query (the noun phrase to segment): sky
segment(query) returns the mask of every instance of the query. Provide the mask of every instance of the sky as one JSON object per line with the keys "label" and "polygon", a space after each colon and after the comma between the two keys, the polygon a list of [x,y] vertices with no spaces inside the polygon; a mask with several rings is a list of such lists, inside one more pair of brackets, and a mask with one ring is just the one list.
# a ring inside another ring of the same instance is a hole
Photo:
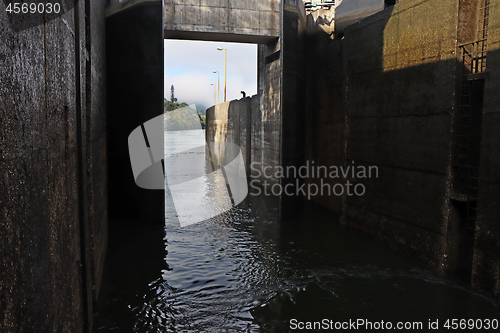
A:
{"label": "sky", "polygon": [[217,47],[227,48],[227,101],[242,98],[241,91],[245,91],[248,97],[257,93],[257,45],[251,44],[170,40],[164,40],[164,97],[170,100],[170,87],[174,84],[175,96],[179,102],[202,105],[208,107],[214,104],[214,87],[210,83],[217,85],[217,74],[212,73],[213,69],[220,72],[220,103],[224,100],[224,50],[218,52]]}

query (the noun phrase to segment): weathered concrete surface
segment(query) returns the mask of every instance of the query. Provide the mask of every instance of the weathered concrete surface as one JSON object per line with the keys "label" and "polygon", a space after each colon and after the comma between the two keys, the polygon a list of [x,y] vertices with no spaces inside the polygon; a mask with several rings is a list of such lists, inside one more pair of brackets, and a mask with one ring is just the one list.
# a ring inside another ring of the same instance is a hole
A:
{"label": "weathered concrete surface", "polygon": [[343,0],[340,4],[335,7],[335,31],[343,31],[346,27],[359,21],[384,9],[385,7],[385,0]]}
{"label": "weathered concrete surface", "polygon": [[104,46],[103,24],[104,2],[80,1],[77,6],[60,17],[19,32],[14,32],[9,25],[4,6],[4,2],[0,2],[0,101],[0,326],[1,332],[85,332],[91,328],[92,305],[99,287],[102,263],[106,244],[107,202],[106,197],[106,141],[104,97]]}
{"label": "weathered concrete surface", "polygon": [[135,5],[106,18],[106,49],[108,80],[107,90],[109,135],[109,179],[110,219],[128,219],[138,220],[144,223],[164,223],[164,192],[139,188],[135,183],[129,157],[128,136],[132,131],[145,122],[163,113],[163,46],[161,1],[142,1]]}
{"label": "weathered concrete surface", "polygon": [[250,142],[257,141],[261,135],[260,131],[254,131],[261,126],[254,126],[261,123],[262,119],[259,117],[259,100],[257,95],[253,96],[218,104],[209,108],[206,113],[207,117],[206,138],[207,142],[225,142],[237,144],[241,149],[242,154],[247,172],[250,177],[250,165],[252,161],[251,147]]}
{"label": "weathered concrete surface", "polygon": [[246,1],[240,0],[164,0],[164,22],[165,38],[184,39],[197,39],[260,43],[264,43],[269,40],[280,36],[281,28],[281,0],[250,0]]}
{"label": "weathered concrete surface", "polygon": [[[204,0],[164,0],[164,38],[254,43],[258,43],[258,98],[252,98],[252,116],[250,122],[252,136],[247,138],[251,143],[245,153],[249,155],[247,159],[256,162],[255,167],[261,168],[267,165],[275,167],[280,164],[282,117],[282,89],[281,85],[283,75],[282,46],[282,0],[253,0],[249,1],[227,0],[208,1]],[[288,1],[294,6],[303,6],[302,2],[298,0]],[[217,106],[217,110],[221,110],[225,108],[222,104]],[[223,111],[215,111],[216,115]],[[269,181],[276,182],[276,178]],[[247,149],[246,143],[243,149]]]}
{"label": "weathered concrete surface", "polygon": [[[452,141],[452,126],[455,97],[456,67],[455,53],[456,47],[458,2],[454,1],[407,1],[385,10],[345,29],[344,48],[344,68],[347,84],[346,91],[345,155],[346,163],[354,162],[369,166],[379,166],[379,179],[363,180],[368,192],[362,197],[344,196],[343,222],[372,234],[378,239],[386,242],[398,249],[411,253],[436,266],[445,265],[445,244],[448,213],[449,175]],[[426,14],[430,11],[434,12],[432,19]]]}

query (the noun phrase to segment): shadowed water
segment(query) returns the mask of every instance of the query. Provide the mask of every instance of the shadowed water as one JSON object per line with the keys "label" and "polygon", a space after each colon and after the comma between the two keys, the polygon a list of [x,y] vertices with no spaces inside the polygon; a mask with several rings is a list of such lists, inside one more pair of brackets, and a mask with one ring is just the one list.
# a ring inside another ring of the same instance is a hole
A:
{"label": "shadowed water", "polygon": [[328,319],[339,321],[362,318],[374,321],[422,321],[425,328],[429,320],[500,318],[500,308],[493,298],[478,292],[473,292],[459,281],[441,275],[434,270],[361,234],[345,228],[338,223],[338,216],[314,206],[306,206],[303,215],[291,220],[278,220],[277,198],[250,196],[236,208],[207,221],[181,228],[167,187],[166,196],[166,226],[141,226],[131,221],[110,228],[110,243],[101,295],[94,320],[95,332],[289,332],[291,318],[306,321]]}

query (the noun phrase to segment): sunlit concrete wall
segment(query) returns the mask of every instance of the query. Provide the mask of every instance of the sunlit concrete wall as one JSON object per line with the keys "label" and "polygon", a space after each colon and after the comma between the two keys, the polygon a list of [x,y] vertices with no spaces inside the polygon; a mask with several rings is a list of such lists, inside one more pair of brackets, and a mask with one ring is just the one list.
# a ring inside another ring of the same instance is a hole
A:
{"label": "sunlit concrete wall", "polygon": [[0,4],[0,139],[0,332],[83,332],[90,330],[92,319],[92,304],[96,301],[106,244],[107,220],[107,168],[104,45],[104,2],[92,1],[80,1],[60,17],[17,31],[10,26],[3,1]]}
{"label": "sunlit concrete wall", "polygon": [[345,123],[344,134],[346,163],[379,167],[379,178],[369,179],[351,179],[366,185],[366,194],[360,197],[344,196],[343,223],[361,229],[396,248],[419,257],[436,266],[446,265],[445,246],[449,205],[449,187],[452,140],[452,128],[455,105],[455,92],[457,61],[455,57],[458,19],[458,1],[429,0],[425,1],[405,1],[346,28],[343,43],[344,70],[346,78]]}
{"label": "sunlit concrete wall", "polygon": [[252,142],[256,143],[261,141],[261,127],[262,121],[259,110],[259,99],[257,95],[253,96],[218,104],[209,108],[206,113],[206,136],[207,142],[224,142],[235,143],[241,148],[241,152],[244,160],[247,173],[250,177],[251,173],[250,165],[252,162],[263,163],[260,158],[263,154],[255,154],[252,157],[252,148],[257,151],[263,149],[262,145],[256,144],[252,147],[250,143]]}
{"label": "sunlit concrete wall", "polygon": [[[268,166],[272,168],[282,165],[293,165],[301,163],[303,159],[303,149],[300,148],[303,143],[301,133],[305,133],[296,119],[302,117],[305,98],[305,91],[303,85],[305,77],[304,73],[303,52],[306,20],[304,6],[302,0],[286,0],[284,4],[283,19],[283,29],[279,37],[272,39],[260,44],[258,48],[258,94],[252,98],[250,127],[251,135],[248,140],[251,161],[256,163],[255,168],[262,168]],[[219,130],[231,132],[231,127],[236,129],[233,116],[226,120],[228,125],[223,125],[226,121],[221,121],[221,117],[212,118],[210,109],[207,114],[207,127],[216,126]],[[215,115],[222,113],[223,104],[215,107]],[[267,181],[274,182],[281,181],[272,177]],[[235,106],[228,107],[230,115]],[[209,124],[212,120],[218,119],[216,124]],[[239,100],[237,104],[244,103]]]}
{"label": "sunlit concrete wall", "polygon": [[280,36],[281,26],[281,0],[164,0],[164,16],[165,38],[196,39],[203,39],[200,34],[209,33],[212,40],[247,42],[260,42]]}
{"label": "sunlit concrete wall", "polygon": [[128,137],[132,131],[142,124],[163,113],[163,71],[162,1],[137,0],[124,3],[130,6],[125,9],[109,13],[106,19],[106,50],[108,81],[107,88],[109,144],[110,150],[108,158],[110,172],[109,179],[109,203],[110,223],[121,220],[132,220],[139,221],[143,224],[164,224],[164,192],[160,190],[149,190],[138,187],[135,182],[130,161],[128,142]]}

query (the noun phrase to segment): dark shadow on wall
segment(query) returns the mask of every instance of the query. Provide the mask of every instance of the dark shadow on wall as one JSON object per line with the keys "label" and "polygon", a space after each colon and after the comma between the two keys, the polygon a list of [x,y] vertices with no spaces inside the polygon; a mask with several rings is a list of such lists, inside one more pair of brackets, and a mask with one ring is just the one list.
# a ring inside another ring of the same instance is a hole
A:
{"label": "dark shadow on wall", "polygon": [[[340,197],[325,195],[314,196],[311,201],[338,212],[342,211],[341,222],[367,233],[374,238],[443,270],[456,273],[480,288],[499,291],[498,270],[493,264],[500,252],[489,235],[499,231],[494,222],[500,214],[492,202],[499,199],[498,190],[492,184],[499,179],[490,172],[498,157],[491,148],[499,146],[492,131],[498,124],[496,105],[498,101],[492,87],[499,81],[496,77],[498,50],[487,55],[490,78],[478,77],[463,80],[470,70],[455,54],[456,20],[433,20],[435,26],[430,27],[421,14],[425,7],[405,9],[416,13],[412,16],[413,26],[422,28],[419,35],[405,29],[407,16],[398,12],[398,17],[388,22],[395,7],[390,7],[347,28],[343,39],[335,41],[320,33],[308,37],[307,58],[306,159],[318,165],[353,165],[378,168],[378,176],[367,179],[356,175],[341,179],[341,183],[363,184],[367,192],[361,196],[345,194]],[[478,174],[474,176],[479,187],[471,200],[470,193],[459,190],[456,184],[460,178],[456,171],[459,153],[457,149],[465,143],[469,157],[466,167],[476,167]],[[467,140],[463,141],[459,130],[461,114],[470,117]],[[460,42],[468,42],[465,29],[458,30]],[[442,5],[449,7],[448,12],[457,11],[456,3],[449,1]],[[468,14],[467,6],[456,12],[461,15]],[[309,179],[308,183],[320,185],[320,179]],[[472,216],[475,220],[474,224],[465,224]],[[340,180],[326,180],[333,185]],[[495,110],[485,113],[483,107]],[[461,111],[468,104],[466,115]]]}
{"label": "dark shadow on wall", "polygon": [[[282,66],[281,106],[280,161],[279,165],[284,169],[300,167],[304,163],[305,143],[305,131],[304,127],[306,98],[306,68],[305,64],[306,40],[306,18],[298,5],[294,3],[290,5],[285,1],[282,19],[283,23],[282,52],[281,56]],[[281,194],[280,199],[280,214],[286,222],[302,210],[300,195],[290,195]],[[299,187],[303,184],[303,180],[290,177],[284,177],[279,179],[282,189]]]}
{"label": "dark shadow on wall", "polygon": [[[498,235],[499,230],[496,222],[500,213],[495,202],[499,201],[498,176],[493,175],[491,166],[499,163],[499,156],[493,151],[500,145],[493,131],[499,126],[498,111],[485,113],[484,110],[498,102],[487,88],[495,85],[490,78],[466,81],[452,74],[464,71],[463,63],[453,58],[386,72],[350,74],[348,80],[344,141],[346,166],[353,160],[357,165],[378,166],[379,178],[354,179],[355,183],[364,183],[367,192],[362,196],[344,196],[342,222],[370,234],[376,239],[459,277],[477,287],[487,290],[498,290],[498,268],[493,263],[499,259],[499,246],[491,235]],[[459,128],[465,126],[461,117],[470,119],[465,132]],[[489,53],[488,59],[500,57],[497,51]],[[465,168],[476,170],[465,175],[459,171]],[[469,156],[464,166],[462,158],[466,151]],[[457,85],[465,86],[466,91],[455,90]],[[461,110],[467,102],[467,111]]]}
{"label": "dark shadow on wall", "polygon": [[[305,165],[307,161],[311,165],[328,167],[344,165],[345,136],[344,126],[347,107],[346,92],[347,83],[344,63],[346,56],[344,49],[345,41],[340,38],[334,39],[328,34],[320,30],[319,29],[307,34],[304,60],[305,78],[303,88],[305,95],[305,100],[303,112],[304,116],[301,122],[302,130],[305,134],[304,140],[305,152],[301,164]],[[310,177],[303,182],[314,192],[317,188],[319,194],[310,197],[310,201],[340,213],[341,208],[342,194],[338,189],[345,188],[345,179]],[[366,39],[362,42],[370,44],[362,47],[370,50],[368,55],[357,55],[361,58],[367,56],[367,60],[359,59],[360,64],[356,64],[352,66],[360,66],[365,61],[371,63],[377,68],[381,68],[382,61],[383,31],[392,12],[392,6],[379,15],[376,23],[377,27],[373,32],[364,32]]]}
{"label": "dark shadow on wall", "polygon": [[123,300],[128,300],[136,307],[143,305],[142,296],[149,292],[149,283],[158,278],[158,274],[165,265],[165,193],[161,190],[149,190],[138,187],[135,182],[129,156],[128,137],[132,131],[145,122],[163,113],[163,44],[162,3],[158,1],[140,3],[106,17],[107,102],[108,148],[109,237],[101,290],[98,301],[94,308],[94,333],[112,327],[133,327],[137,320]]}
{"label": "dark shadow on wall", "polygon": [[109,211],[110,219],[133,219],[147,224],[156,223],[164,224],[164,191],[139,188],[135,183],[130,162],[128,147],[128,136],[133,130],[147,121],[163,113],[163,35],[161,2],[146,2],[134,6],[107,17],[106,24],[108,88],[108,114],[109,154],[108,158],[109,172]]}
{"label": "dark shadow on wall", "polygon": [[[305,161],[314,161],[317,166],[338,166],[343,165],[343,154],[342,135],[344,118],[343,114],[344,106],[344,78],[342,66],[342,42],[338,40],[332,40],[328,34],[321,32],[308,35],[306,44],[307,54],[305,63],[306,69],[306,101],[304,111],[305,117],[304,121],[305,141]],[[313,197],[311,201],[340,213],[341,197],[327,194]],[[305,183],[312,186],[321,186],[321,179],[307,179]],[[328,179],[324,181],[330,186],[335,185],[337,181]]]}

